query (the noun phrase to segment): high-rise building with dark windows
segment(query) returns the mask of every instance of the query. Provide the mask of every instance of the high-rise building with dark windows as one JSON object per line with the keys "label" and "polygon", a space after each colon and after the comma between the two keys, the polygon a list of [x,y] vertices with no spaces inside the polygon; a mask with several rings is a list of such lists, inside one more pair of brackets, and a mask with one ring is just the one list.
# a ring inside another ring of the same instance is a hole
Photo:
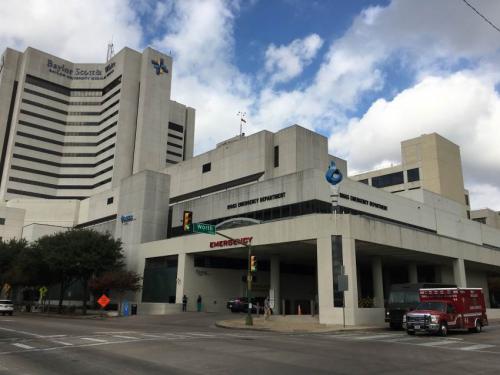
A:
{"label": "high-rise building with dark windows", "polygon": [[74,63],[29,47],[24,53],[9,49],[0,57],[0,167],[1,173],[0,198],[7,200],[15,198],[82,199],[117,186],[122,179],[143,170],[157,170],[193,157],[194,126],[195,110],[170,99],[172,67],[172,58],[150,48],[140,53],[125,47],[107,63],[85,64]]}

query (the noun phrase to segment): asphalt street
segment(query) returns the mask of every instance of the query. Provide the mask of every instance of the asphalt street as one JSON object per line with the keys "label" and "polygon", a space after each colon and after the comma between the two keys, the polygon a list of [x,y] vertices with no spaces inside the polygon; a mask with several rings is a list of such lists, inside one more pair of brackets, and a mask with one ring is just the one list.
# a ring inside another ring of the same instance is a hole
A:
{"label": "asphalt street", "polygon": [[288,334],[253,331],[229,330],[215,327],[213,322],[235,316],[226,314],[185,313],[167,316],[137,316],[125,318],[95,319],[56,318],[33,315],[19,315],[11,317],[0,317],[0,374],[264,374],[463,374],[467,373],[500,374],[500,325],[488,326],[480,335],[463,332],[452,333],[446,338],[431,336],[408,336],[405,332],[386,330],[365,332],[307,333]]}

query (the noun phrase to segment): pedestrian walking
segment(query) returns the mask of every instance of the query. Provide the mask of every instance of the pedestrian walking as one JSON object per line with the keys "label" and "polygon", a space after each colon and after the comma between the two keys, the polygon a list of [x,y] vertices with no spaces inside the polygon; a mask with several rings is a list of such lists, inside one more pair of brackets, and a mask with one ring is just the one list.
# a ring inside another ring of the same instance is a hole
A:
{"label": "pedestrian walking", "polygon": [[186,295],[184,294],[182,298],[182,311],[185,312],[187,311],[187,303],[188,299]]}
{"label": "pedestrian walking", "polygon": [[266,297],[265,301],[264,302],[264,314],[265,320],[268,320],[270,316],[271,312],[270,302],[269,297]]}
{"label": "pedestrian walking", "polygon": [[202,299],[201,295],[198,295],[197,302],[197,311],[200,312],[202,311]]}

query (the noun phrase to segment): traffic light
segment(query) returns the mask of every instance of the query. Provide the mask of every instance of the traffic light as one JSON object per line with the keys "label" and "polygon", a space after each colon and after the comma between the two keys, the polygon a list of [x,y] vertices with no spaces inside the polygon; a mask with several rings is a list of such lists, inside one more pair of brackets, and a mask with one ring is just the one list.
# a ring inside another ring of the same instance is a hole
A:
{"label": "traffic light", "polygon": [[251,272],[255,272],[257,269],[257,261],[256,256],[251,256],[250,261],[250,268]]}
{"label": "traffic light", "polygon": [[186,232],[191,232],[192,230],[192,211],[184,211],[183,214],[183,231]]}

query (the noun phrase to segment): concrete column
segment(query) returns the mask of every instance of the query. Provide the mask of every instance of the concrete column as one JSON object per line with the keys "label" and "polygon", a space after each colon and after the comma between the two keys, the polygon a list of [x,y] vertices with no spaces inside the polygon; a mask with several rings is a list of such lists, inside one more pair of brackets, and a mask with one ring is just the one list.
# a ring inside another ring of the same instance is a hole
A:
{"label": "concrete column", "polygon": [[333,275],[332,252],[332,240],[330,236],[317,239],[317,266],[318,288],[319,321],[323,324],[331,324],[335,323],[333,314],[334,310],[334,292]]}
{"label": "concrete column", "polygon": [[272,255],[270,263],[270,289],[274,291],[274,307],[272,307],[275,314],[279,314],[281,311],[281,306],[280,283],[280,258],[276,255]]}
{"label": "concrete column", "polygon": [[383,281],[382,262],[380,257],[377,257],[372,260],[372,275],[373,281],[374,303],[374,307],[380,308],[384,307]]}
{"label": "concrete column", "polygon": [[185,292],[184,289],[184,284],[185,286],[184,279],[185,272],[186,258],[186,253],[182,253],[178,255],[177,273],[176,284],[176,304],[182,304],[182,298]]}
{"label": "concrete column", "polygon": [[410,263],[408,267],[408,272],[409,276],[408,278],[410,283],[418,283],[418,272],[416,263]]}
{"label": "concrete column", "polygon": [[357,273],[356,258],[355,243],[355,239],[342,236],[342,250],[343,262],[345,273],[348,277],[348,291],[344,292],[345,304],[345,320],[347,325],[356,325],[356,320],[355,316],[358,309],[358,296]]}
{"label": "concrete column", "polygon": [[453,260],[453,272],[455,284],[459,287],[463,287],[463,288],[467,287],[465,266],[464,261],[464,260],[460,258]]}

